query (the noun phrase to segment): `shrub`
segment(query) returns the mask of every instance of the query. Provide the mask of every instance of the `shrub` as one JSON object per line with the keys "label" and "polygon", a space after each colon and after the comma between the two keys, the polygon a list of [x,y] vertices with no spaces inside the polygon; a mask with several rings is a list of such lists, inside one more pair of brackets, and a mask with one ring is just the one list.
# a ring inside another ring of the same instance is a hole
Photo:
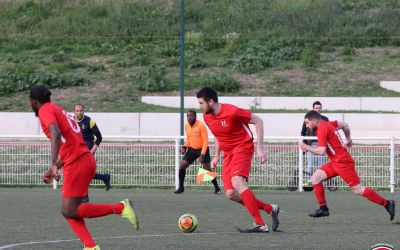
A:
{"label": "shrub", "polygon": [[208,86],[213,88],[217,91],[224,92],[233,92],[238,91],[240,87],[240,83],[225,73],[221,72],[213,72],[211,73],[204,77],[204,76],[197,80],[196,83],[197,86]]}
{"label": "shrub", "polygon": [[154,64],[152,65],[151,65],[146,69],[138,73],[134,78],[134,82],[139,84],[139,90],[146,91],[162,91],[167,89],[167,82],[165,76],[165,72],[166,70],[164,65],[158,65]]}
{"label": "shrub", "polygon": [[26,90],[30,89],[33,85],[45,85],[51,88],[60,88],[70,86],[78,86],[85,85],[90,82],[82,76],[78,74],[73,73],[69,73],[57,75],[46,70],[38,69],[35,65],[28,63],[24,64],[8,65],[4,70],[0,71],[0,94],[1,96]]}
{"label": "shrub", "polygon": [[316,66],[319,62],[319,53],[314,49],[310,47],[308,47],[303,51],[301,55],[301,59],[302,63],[305,68],[312,68]]}
{"label": "shrub", "polygon": [[350,45],[351,44],[347,44],[341,49],[340,54],[342,56],[353,56],[357,53],[356,52],[355,48]]}
{"label": "shrub", "polygon": [[186,54],[185,60],[185,64],[187,69],[198,68],[202,68],[206,67],[206,65],[201,56],[200,53],[196,52],[192,53],[190,52]]}

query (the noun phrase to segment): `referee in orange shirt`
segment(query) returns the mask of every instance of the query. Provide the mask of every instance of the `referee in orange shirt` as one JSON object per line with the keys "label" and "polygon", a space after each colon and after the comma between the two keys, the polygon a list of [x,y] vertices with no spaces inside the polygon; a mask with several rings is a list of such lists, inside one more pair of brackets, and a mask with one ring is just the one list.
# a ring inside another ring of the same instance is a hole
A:
{"label": "referee in orange shirt", "polygon": [[[208,133],[206,128],[204,124],[196,119],[196,112],[193,110],[189,110],[187,113],[187,119],[188,123],[185,126],[186,137],[186,141],[184,145],[181,150],[181,152],[184,156],[180,164],[179,175],[179,188],[173,194],[179,194],[184,192],[184,181],[186,173],[186,168],[194,162],[198,158],[204,169],[211,171],[210,159],[210,155],[208,145]],[[212,182],[215,188],[214,194],[220,194],[221,191],[215,178]]]}

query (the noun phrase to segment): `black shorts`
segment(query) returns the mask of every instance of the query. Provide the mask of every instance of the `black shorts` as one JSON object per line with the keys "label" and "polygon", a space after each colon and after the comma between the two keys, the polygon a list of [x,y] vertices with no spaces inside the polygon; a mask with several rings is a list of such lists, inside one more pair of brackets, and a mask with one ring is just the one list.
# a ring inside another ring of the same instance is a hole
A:
{"label": "black shorts", "polygon": [[[190,166],[196,159],[200,157],[201,153],[201,149],[194,149],[190,147],[189,147],[186,152],[184,156],[183,155],[183,160],[188,162]],[[211,159],[210,158],[209,148],[207,148],[207,150],[205,154],[205,163],[210,163]]]}

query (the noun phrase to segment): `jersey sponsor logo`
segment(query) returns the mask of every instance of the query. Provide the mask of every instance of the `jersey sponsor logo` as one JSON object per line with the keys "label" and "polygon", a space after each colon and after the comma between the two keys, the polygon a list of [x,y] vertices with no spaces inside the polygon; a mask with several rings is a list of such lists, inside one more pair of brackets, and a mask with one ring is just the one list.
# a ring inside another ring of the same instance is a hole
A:
{"label": "jersey sponsor logo", "polygon": [[198,130],[194,130],[193,133],[194,136],[198,136],[200,134]]}
{"label": "jersey sponsor logo", "polygon": [[228,127],[229,125],[227,121],[226,120],[222,120],[221,122],[221,126],[224,127]]}
{"label": "jersey sponsor logo", "polygon": [[392,250],[394,249],[392,245],[379,243],[380,244],[377,244],[371,247],[371,250]]}

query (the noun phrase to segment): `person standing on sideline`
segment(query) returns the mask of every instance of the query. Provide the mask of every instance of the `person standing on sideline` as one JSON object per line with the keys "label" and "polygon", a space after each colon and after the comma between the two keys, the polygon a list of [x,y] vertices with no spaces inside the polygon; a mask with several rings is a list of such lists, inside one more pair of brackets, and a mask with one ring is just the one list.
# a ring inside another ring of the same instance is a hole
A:
{"label": "person standing on sideline", "polygon": [[326,200],[322,182],[339,175],[351,188],[355,194],[364,196],[368,200],[384,207],[389,214],[391,222],[395,215],[395,202],[392,200],[386,200],[371,188],[365,187],[361,184],[360,179],[356,171],[354,160],[344,146],[339,134],[337,130],[343,130],[346,137],[346,146],[351,147],[352,143],[350,133],[350,129],[347,123],[336,121],[327,122],[322,120],[319,112],[312,110],[305,115],[304,121],[309,129],[316,132],[318,140],[318,144],[316,148],[310,146],[303,142],[299,145],[302,150],[306,150],[319,155],[327,154],[331,161],[325,164],[312,175],[311,180],[314,190],[314,194],[320,206],[321,207],[308,215],[312,217],[320,217],[329,216],[329,211]]}
{"label": "person standing on sideline", "polygon": [[271,205],[263,202],[257,199],[254,194],[247,186],[247,182],[250,176],[251,164],[254,152],[253,135],[249,128],[249,124],[254,124],[256,129],[257,139],[257,154],[261,164],[265,163],[267,159],[263,143],[263,120],[259,117],[251,113],[251,111],[242,109],[230,104],[223,104],[218,102],[218,96],[216,91],[209,87],[203,87],[197,94],[199,105],[203,112],[204,121],[215,136],[215,156],[210,165],[215,169],[220,159],[220,151],[223,150],[223,155],[222,178],[227,198],[241,204],[246,207],[249,213],[253,217],[255,224],[254,228],[247,229],[240,232],[253,233],[267,233],[269,230],[263,219],[259,210],[263,210],[272,217],[272,227],[273,231],[277,231],[279,224],[279,208],[276,204]]}
{"label": "person standing on sideline", "polygon": [[[181,153],[184,154],[183,160],[181,162],[179,168],[179,188],[173,194],[179,194],[184,192],[184,181],[186,173],[186,169],[198,158],[204,169],[211,171],[210,162],[211,159],[210,156],[208,144],[208,134],[207,130],[205,126],[201,121],[197,120],[196,112],[193,110],[189,110],[187,113],[187,119],[188,123],[185,125],[186,139],[184,146],[182,148]],[[214,186],[214,194],[221,194],[216,178],[211,181]]]}
{"label": "person standing on sideline", "polygon": [[[94,154],[100,145],[102,140],[102,136],[100,131],[97,126],[96,122],[89,117],[84,114],[84,105],[80,104],[75,104],[74,109],[75,119],[79,125],[81,129],[83,138],[86,143],[86,145],[92,154]],[[104,182],[107,192],[111,188],[110,179],[111,178],[110,174],[101,174],[96,172],[96,174],[93,179],[97,180],[101,180]]]}
{"label": "person standing on sideline", "polygon": [[79,238],[84,245],[84,249],[100,250],[99,246],[95,243],[85,224],[84,218],[93,218],[100,217],[112,214],[118,214],[125,218],[138,230],[138,224],[137,217],[130,200],[126,199],[117,204],[107,204],[81,203],[82,197],[87,196],[89,185],[96,172],[96,161],[92,153],[88,150],[82,137],[80,128],[76,121],[64,110],[60,107],[52,103],[50,99],[51,93],[45,86],[33,86],[30,91],[30,103],[35,115],[39,118],[42,129],[45,135],[50,139],[51,145],[51,160],[49,169],[43,174],[42,178],[45,183],[51,183],[53,179],[58,180],[60,179],[59,169],[62,168],[64,178],[62,188],[62,205],[61,212],[74,232]]}

